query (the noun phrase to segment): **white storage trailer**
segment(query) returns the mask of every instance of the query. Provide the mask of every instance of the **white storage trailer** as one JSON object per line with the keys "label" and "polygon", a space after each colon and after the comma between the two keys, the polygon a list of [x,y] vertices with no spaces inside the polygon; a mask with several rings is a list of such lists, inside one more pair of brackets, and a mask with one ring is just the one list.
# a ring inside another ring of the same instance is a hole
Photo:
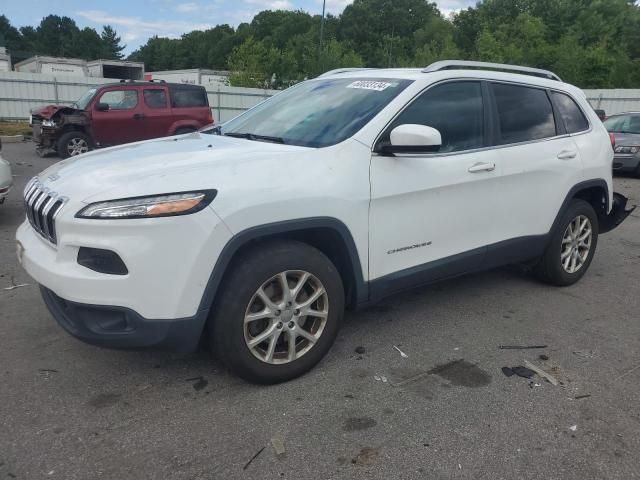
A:
{"label": "white storage trailer", "polygon": [[100,59],[87,62],[87,72],[89,77],[95,77],[134,80],[144,80],[144,63],[140,62],[136,62],[116,60],[109,60]]}
{"label": "white storage trailer", "polygon": [[86,76],[86,61],[81,59],[55,57],[41,56],[34,56],[14,65],[15,71],[29,73],[37,73],[57,75],[78,76]]}
{"label": "white storage trailer", "polygon": [[7,52],[5,47],[1,46],[0,47],[0,72],[6,72],[11,71],[11,57]]}
{"label": "white storage trailer", "polygon": [[181,70],[148,72],[144,75],[146,80],[163,80],[167,82],[201,85],[208,87],[226,86],[230,72],[226,71],[203,69],[185,69]]}

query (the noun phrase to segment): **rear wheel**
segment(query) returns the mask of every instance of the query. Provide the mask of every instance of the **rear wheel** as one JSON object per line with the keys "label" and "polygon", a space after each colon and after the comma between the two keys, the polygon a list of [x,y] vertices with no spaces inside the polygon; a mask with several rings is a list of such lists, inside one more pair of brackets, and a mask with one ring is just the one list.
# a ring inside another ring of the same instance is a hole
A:
{"label": "rear wheel", "polygon": [[90,151],[93,147],[91,139],[88,135],[83,132],[77,131],[70,131],[63,134],[59,139],[57,143],[57,152],[60,157],[64,159],[72,156],[76,156]]}
{"label": "rear wheel", "polygon": [[567,210],[563,215],[558,228],[552,236],[545,252],[538,263],[535,269],[537,276],[545,282],[560,286],[566,286],[575,283],[583,276],[590,265],[596,249],[599,229],[597,216],[591,204],[581,199],[573,199]]}
{"label": "rear wheel", "polygon": [[236,374],[251,382],[270,384],[286,381],[302,375],[318,363],[331,347],[341,324],[344,307],[344,293],[341,278],[336,268],[326,256],[316,249],[303,243],[291,241],[278,241],[264,244],[249,252],[231,266],[231,270],[224,282],[224,288],[218,297],[209,326],[210,342],[219,358]]}

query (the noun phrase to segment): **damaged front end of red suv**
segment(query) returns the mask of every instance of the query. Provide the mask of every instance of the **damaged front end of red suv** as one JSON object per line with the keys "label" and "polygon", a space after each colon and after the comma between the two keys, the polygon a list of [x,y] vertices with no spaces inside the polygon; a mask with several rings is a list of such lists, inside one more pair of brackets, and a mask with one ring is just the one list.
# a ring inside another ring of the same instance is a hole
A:
{"label": "damaged front end of red suv", "polygon": [[81,133],[90,137],[90,119],[88,114],[84,110],[62,105],[48,105],[33,110],[30,119],[30,125],[32,129],[33,139],[36,145],[36,151],[39,156],[43,156],[47,154],[58,150],[61,137],[68,132],[76,132]]}

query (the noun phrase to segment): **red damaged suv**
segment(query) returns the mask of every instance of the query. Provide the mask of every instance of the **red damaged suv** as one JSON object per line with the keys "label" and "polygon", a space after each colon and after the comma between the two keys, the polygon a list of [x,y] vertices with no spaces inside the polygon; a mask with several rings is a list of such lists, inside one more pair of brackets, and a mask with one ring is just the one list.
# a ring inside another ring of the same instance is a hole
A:
{"label": "red damaged suv", "polygon": [[92,87],[76,102],[70,106],[50,105],[33,110],[30,121],[37,152],[41,156],[54,150],[62,158],[78,155],[98,147],[103,147],[195,131],[214,122],[204,86],[158,82],[133,82],[129,81]]}

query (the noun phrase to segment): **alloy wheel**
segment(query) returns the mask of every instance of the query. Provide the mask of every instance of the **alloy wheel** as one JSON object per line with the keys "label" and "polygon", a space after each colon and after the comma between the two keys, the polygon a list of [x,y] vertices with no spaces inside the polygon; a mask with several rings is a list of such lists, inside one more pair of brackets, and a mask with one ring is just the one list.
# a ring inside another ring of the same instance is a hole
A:
{"label": "alloy wheel", "polygon": [[67,144],[67,151],[70,156],[75,156],[89,151],[89,147],[87,141],[82,138],[71,138]]}
{"label": "alloy wheel", "polygon": [[264,282],[253,295],[246,310],[244,320],[244,336],[246,345],[254,356],[265,363],[274,364],[283,364],[292,362],[307,353],[319,340],[327,323],[329,303],[328,294],[318,278],[306,271],[295,270],[281,272]]}
{"label": "alloy wheel", "polygon": [[572,220],[567,227],[563,236],[560,260],[563,268],[568,273],[573,274],[580,270],[585,263],[590,253],[592,243],[593,231],[591,223],[588,217],[584,215],[579,215]]}

